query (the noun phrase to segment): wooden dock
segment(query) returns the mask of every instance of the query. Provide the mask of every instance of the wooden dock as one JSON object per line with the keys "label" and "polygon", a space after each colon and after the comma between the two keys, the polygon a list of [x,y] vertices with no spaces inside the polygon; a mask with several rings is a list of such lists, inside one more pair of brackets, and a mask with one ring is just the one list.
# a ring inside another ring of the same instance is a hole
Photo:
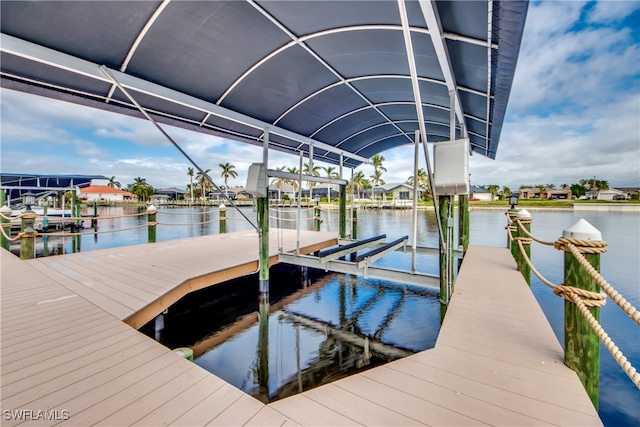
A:
{"label": "wooden dock", "polygon": [[[464,261],[448,313],[434,348],[297,395],[266,405],[188,361],[126,324],[137,325],[187,292],[257,268],[257,235],[242,232],[21,261],[6,251],[0,251],[1,275],[1,393],[2,425],[148,425],[198,426],[203,425],[533,425],[602,425],[576,375],[562,364],[563,352],[548,323],[505,248],[471,247]],[[336,238],[328,233],[302,232],[301,245],[307,253],[332,244]],[[295,230],[284,232],[284,250],[295,248]],[[272,239],[273,258],[279,243]]]}

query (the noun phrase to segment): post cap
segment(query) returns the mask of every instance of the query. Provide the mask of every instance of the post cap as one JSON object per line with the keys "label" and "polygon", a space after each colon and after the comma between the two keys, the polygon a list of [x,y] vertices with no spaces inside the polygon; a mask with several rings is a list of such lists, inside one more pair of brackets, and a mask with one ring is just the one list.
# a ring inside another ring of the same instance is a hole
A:
{"label": "post cap", "polygon": [[530,218],[532,217],[530,213],[525,209],[520,209],[516,215],[516,218]]}
{"label": "post cap", "polygon": [[7,214],[12,212],[12,210],[9,206],[5,205],[3,205],[1,209],[0,207],[0,213]]}
{"label": "post cap", "polygon": [[602,237],[601,232],[588,222],[584,219],[580,219],[580,220],[568,228],[563,231],[562,237],[568,238],[572,238],[588,240],[597,241],[602,241]]}
{"label": "post cap", "polygon": [[220,210],[226,210],[226,206],[222,203],[221,202],[218,208]]}
{"label": "post cap", "polygon": [[146,211],[149,214],[153,214],[157,213],[157,208],[152,204],[150,205],[149,205]]}

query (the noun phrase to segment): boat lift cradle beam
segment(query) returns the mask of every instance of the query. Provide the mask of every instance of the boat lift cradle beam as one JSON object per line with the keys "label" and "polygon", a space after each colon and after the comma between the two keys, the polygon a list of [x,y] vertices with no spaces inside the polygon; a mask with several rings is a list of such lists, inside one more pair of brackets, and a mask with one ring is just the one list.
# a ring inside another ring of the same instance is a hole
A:
{"label": "boat lift cradle beam", "polygon": [[[439,277],[437,276],[419,273],[412,273],[405,271],[381,267],[368,266],[364,271],[364,277],[401,283],[415,286],[437,291],[439,291]],[[334,260],[321,263],[320,258],[314,256],[302,255],[298,255],[287,253],[279,253],[279,261],[289,264],[346,274],[350,274],[359,276],[363,276],[363,270],[358,268],[357,264],[351,262],[339,260]]]}
{"label": "boat lift cradle beam", "polygon": [[369,248],[377,248],[386,245],[380,242],[385,239],[386,235],[381,235],[366,239],[348,243],[331,249],[324,250],[319,253],[320,262],[322,263],[343,257],[344,256],[358,251],[359,250]]}
{"label": "boat lift cradle beam", "polygon": [[406,244],[408,240],[408,235],[403,237],[372,250],[366,253],[357,256],[354,261],[359,268],[365,268],[365,275],[367,269],[372,263],[390,253],[402,247],[402,248],[406,247]]}
{"label": "boat lift cradle beam", "polygon": [[[436,256],[440,254],[440,248],[436,247],[416,246],[415,251],[416,255],[423,255]],[[414,249],[411,247],[406,246],[403,248],[399,248],[395,250],[401,252],[405,253],[413,253]],[[454,255],[456,259],[461,259],[464,255],[463,251],[454,248]],[[338,245],[344,245],[354,242],[349,239],[338,239]],[[383,246],[385,243],[376,243],[375,247]]]}

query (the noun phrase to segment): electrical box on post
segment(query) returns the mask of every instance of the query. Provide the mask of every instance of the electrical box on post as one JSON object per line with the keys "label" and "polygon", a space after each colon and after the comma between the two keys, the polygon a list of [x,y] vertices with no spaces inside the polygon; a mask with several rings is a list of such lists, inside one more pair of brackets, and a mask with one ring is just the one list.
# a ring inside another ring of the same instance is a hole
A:
{"label": "electrical box on post", "polygon": [[469,139],[461,139],[458,140],[442,142],[434,144],[434,182],[436,195],[457,195],[469,193]]}
{"label": "electrical box on post", "polygon": [[267,197],[267,176],[266,167],[264,163],[254,163],[250,165],[248,172],[246,187],[246,191],[256,197]]}

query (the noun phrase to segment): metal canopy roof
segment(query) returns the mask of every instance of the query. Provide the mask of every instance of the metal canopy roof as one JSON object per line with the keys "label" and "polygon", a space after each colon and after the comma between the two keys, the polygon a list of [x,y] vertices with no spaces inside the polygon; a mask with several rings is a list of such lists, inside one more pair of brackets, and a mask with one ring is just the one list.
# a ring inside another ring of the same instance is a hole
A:
{"label": "metal canopy roof", "polygon": [[449,140],[450,92],[454,93],[456,108],[456,137],[468,137],[473,151],[494,159],[520,48],[528,1],[479,1],[254,1],[1,1],[1,86],[140,117],[140,112],[99,68],[102,64],[157,121],[259,145],[267,125],[272,149],[308,152],[312,143],[314,159],[336,163],[343,153],[345,166],[354,167],[381,151],[412,142],[421,120],[428,142]]}

